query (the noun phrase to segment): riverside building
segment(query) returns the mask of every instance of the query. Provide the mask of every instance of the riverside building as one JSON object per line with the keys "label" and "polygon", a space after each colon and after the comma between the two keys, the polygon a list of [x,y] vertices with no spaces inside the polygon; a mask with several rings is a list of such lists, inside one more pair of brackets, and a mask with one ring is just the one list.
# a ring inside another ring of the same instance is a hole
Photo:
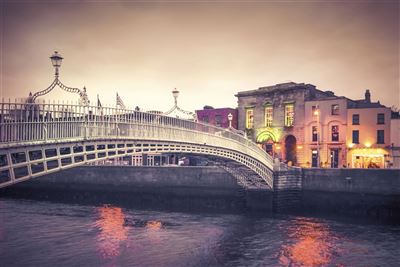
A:
{"label": "riverside building", "polygon": [[365,94],[365,98],[360,100],[352,100],[342,96],[337,96],[331,91],[323,91],[310,84],[290,82],[237,93],[238,103],[238,129],[246,132],[248,138],[253,140],[275,158],[292,165],[304,167],[339,168],[386,168],[392,166],[390,125],[391,121],[391,110],[377,102],[371,102],[371,95],[368,89]]}

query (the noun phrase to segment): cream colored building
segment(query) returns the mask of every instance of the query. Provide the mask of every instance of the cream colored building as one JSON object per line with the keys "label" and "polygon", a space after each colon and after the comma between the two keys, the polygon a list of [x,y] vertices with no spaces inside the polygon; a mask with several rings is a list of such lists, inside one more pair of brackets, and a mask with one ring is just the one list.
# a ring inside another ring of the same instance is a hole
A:
{"label": "cream colored building", "polygon": [[370,101],[370,95],[368,89],[364,100],[353,101],[353,105],[348,109],[347,118],[348,123],[347,128],[347,148],[348,146],[347,161],[348,167],[355,168],[385,168],[389,167],[390,159],[390,146],[391,134],[390,130],[391,116],[391,110],[377,102],[374,103]]}
{"label": "cream colored building", "polygon": [[304,156],[304,122],[305,102],[309,100],[314,100],[328,97],[334,94],[331,92],[325,92],[318,89],[313,85],[309,84],[288,82],[271,86],[262,87],[255,90],[243,91],[236,94],[238,101],[238,129],[246,132],[248,138],[254,141],[268,153],[284,162],[287,162],[289,165],[304,166],[307,160]]}
{"label": "cream colored building", "polygon": [[304,167],[325,167],[338,168],[347,166],[346,161],[347,107],[349,99],[341,97],[332,96],[325,99],[321,99],[313,101],[307,101],[305,105],[305,124],[304,128],[305,134],[305,140],[303,148],[305,158],[307,159]]}

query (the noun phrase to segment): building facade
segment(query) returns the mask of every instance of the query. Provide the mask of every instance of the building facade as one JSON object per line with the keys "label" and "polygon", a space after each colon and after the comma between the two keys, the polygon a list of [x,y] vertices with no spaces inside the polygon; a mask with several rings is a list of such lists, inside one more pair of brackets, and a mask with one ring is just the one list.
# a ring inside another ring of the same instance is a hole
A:
{"label": "building facade", "polygon": [[377,102],[371,102],[371,96],[369,90],[367,90],[364,99],[349,102],[347,120],[348,124],[347,129],[347,145],[348,149],[347,158],[347,166],[353,168],[385,168],[389,167],[390,159],[390,135],[391,109],[384,106]]}
{"label": "building facade", "polygon": [[346,167],[346,143],[347,111],[348,99],[341,97],[331,96],[326,98],[322,98],[318,100],[306,101],[305,108],[305,125],[304,130],[305,136],[304,151],[304,155],[306,159],[306,163],[304,167],[332,167],[330,168]]}
{"label": "building facade", "polygon": [[248,137],[252,139],[270,154],[291,165],[297,165],[301,166],[305,165],[308,159],[304,153],[305,137],[304,133],[305,125],[305,102],[331,96],[333,92],[324,92],[318,89],[313,85],[309,84],[289,82],[272,86],[262,87],[256,90],[244,91],[237,93],[238,103],[238,129],[245,131]]}
{"label": "building facade", "polygon": [[202,110],[196,110],[197,119],[200,123],[201,122],[207,123],[218,127],[224,128],[228,128],[229,126],[229,114],[233,115],[232,116],[231,127],[237,129],[238,125],[238,113],[237,109],[229,108],[214,108],[209,106],[205,106]]}
{"label": "building facade", "polygon": [[248,136],[274,157],[284,162],[298,166],[305,167],[340,168],[384,168],[393,167],[395,158],[400,161],[396,153],[400,152],[397,148],[400,140],[393,138],[391,132],[391,124],[396,125],[399,133],[399,120],[391,119],[391,110],[377,102],[371,102],[371,94],[367,89],[364,99],[354,100],[334,95],[332,91],[321,91],[311,84],[297,83],[290,82],[237,93],[238,101],[238,129],[246,132]]}

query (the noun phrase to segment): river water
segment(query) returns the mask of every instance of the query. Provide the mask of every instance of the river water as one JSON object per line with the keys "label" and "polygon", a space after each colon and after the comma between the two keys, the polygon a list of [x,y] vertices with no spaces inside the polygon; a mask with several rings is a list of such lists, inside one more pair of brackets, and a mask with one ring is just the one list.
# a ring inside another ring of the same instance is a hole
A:
{"label": "river water", "polygon": [[400,225],[387,225],[308,217],[283,215],[267,216],[257,216],[246,214],[230,214],[186,213],[142,210],[103,204],[97,206],[14,199],[0,199],[0,266],[236,266],[391,266],[400,266]]}

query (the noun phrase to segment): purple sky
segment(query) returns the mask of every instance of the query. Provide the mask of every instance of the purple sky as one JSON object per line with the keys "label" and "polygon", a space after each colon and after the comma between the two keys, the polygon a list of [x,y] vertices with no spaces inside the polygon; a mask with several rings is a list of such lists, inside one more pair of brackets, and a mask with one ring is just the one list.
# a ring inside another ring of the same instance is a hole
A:
{"label": "purple sky", "polygon": [[[166,111],[173,105],[172,91],[174,87],[181,91],[179,102],[184,109],[192,110],[201,108],[207,104],[216,107],[237,107],[235,93],[242,91],[289,81],[315,84],[318,88],[356,99],[363,98],[365,89],[371,89],[372,99],[388,106],[399,105],[399,1],[289,1],[191,2],[175,1],[169,2],[97,1],[12,1],[2,0],[1,8],[1,97],[26,97],[29,93],[44,89],[52,82],[54,70],[48,57],[57,49],[64,58],[60,73],[60,79],[64,84],[82,88],[85,84],[93,104],[98,93],[103,104],[115,105],[115,94],[117,90],[127,106]],[[77,101],[78,97],[56,89],[45,98]]]}

